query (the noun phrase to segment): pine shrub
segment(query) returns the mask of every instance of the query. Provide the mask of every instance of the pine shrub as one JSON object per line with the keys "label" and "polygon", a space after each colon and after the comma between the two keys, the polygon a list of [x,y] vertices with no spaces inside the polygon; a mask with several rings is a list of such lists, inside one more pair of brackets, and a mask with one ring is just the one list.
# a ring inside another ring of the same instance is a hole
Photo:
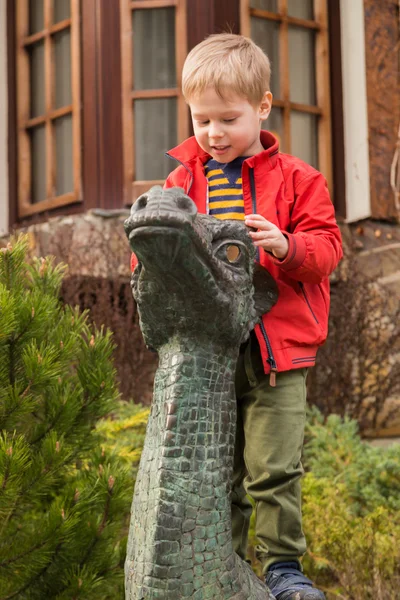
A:
{"label": "pine shrub", "polygon": [[51,257],[36,259],[31,263],[27,260],[28,240],[21,236],[0,251],[0,594],[0,600],[15,598],[22,600],[123,598],[123,568],[126,540],[126,525],[133,485],[131,473],[118,454],[101,449],[101,438],[95,428],[97,421],[114,409],[118,394],[111,356],[113,348],[110,332],[93,328],[88,323],[87,314],[60,303],[59,292],[65,268],[55,264]]}
{"label": "pine shrub", "polygon": [[[317,409],[313,408],[309,413],[304,450],[304,464],[306,472],[302,481],[303,503],[303,525],[307,540],[307,552],[303,559],[304,572],[324,591],[328,600],[399,600],[400,583],[400,445],[394,445],[388,448],[374,447],[361,440],[357,421],[331,414],[326,420]],[[253,568],[261,577],[261,566],[255,558],[255,516],[253,511],[251,522],[248,551]]]}

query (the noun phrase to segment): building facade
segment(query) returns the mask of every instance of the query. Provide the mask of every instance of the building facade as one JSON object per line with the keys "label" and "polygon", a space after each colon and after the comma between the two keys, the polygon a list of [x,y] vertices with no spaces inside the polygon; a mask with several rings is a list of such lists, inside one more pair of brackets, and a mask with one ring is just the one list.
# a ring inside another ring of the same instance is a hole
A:
{"label": "building facade", "polygon": [[[70,284],[67,296],[100,311],[98,315],[115,329],[127,330],[126,323],[114,314],[122,310],[125,319],[136,321],[134,311],[129,313],[128,251],[120,223],[133,201],[154,183],[162,183],[174,165],[163,153],[192,133],[190,116],[180,90],[180,75],[186,53],[209,34],[224,31],[240,32],[253,38],[269,55],[272,65],[273,110],[263,126],[279,137],[281,150],[298,156],[324,172],[348,247],[359,253],[359,269],[372,268],[373,275],[400,296],[399,169],[400,138],[399,0],[5,0],[0,5],[0,236],[19,229],[29,230],[33,251],[54,254],[70,264]],[[147,381],[153,363],[138,342],[132,354],[135,381]],[[95,280],[98,288],[94,302],[90,286]],[[104,317],[111,302],[113,315]],[[137,325],[132,325],[132,337],[137,336]],[[130,378],[128,365],[121,377]]]}

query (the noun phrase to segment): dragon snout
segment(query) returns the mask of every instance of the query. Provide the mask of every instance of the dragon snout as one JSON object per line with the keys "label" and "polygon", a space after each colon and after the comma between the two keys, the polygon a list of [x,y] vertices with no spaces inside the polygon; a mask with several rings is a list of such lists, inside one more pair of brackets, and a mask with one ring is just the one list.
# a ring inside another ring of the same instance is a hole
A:
{"label": "dragon snout", "polygon": [[179,188],[163,189],[159,186],[153,186],[150,190],[138,197],[132,206],[130,217],[125,221],[124,225],[125,231],[128,236],[132,230],[138,223],[148,219],[153,220],[164,219],[169,217],[173,218],[179,215],[183,216],[193,222],[197,214],[197,208],[195,204],[186,194],[183,189]]}

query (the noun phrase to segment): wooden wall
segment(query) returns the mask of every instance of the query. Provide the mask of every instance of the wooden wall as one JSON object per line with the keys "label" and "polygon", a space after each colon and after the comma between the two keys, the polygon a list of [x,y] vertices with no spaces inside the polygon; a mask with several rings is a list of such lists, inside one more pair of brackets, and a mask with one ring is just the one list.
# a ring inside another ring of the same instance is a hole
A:
{"label": "wooden wall", "polygon": [[213,33],[220,33],[226,31],[231,31],[234,33],[239,33],[240,25],[239,2],[232,0],[187,0],[188,28],[188,51],[199,43],[207,36]]}
{"label": "wooden wall", "polygon": [[[82,4],[82,133],[84,203],[43,213],[24,222],[46,221],[50,215],[75,213],[97,207],[118,208],[123,205],[123,180],[122,135],[120,102],[121,96],[119,1],[107,2],[102,0],[85,0]],[[398,0],[365,0],[366,57],[367,75],[372,217],[380,219],[394,219],[396,210],[390,184],[390,169],[395,149],[400,118],[399,29]],[[240,25],[239,0],[187,0],[188,50],[211,33],[230,30],[239,33]],[[10,215],[11,224],[17,224],[17,156],[16,137],[14,56],[15,42],[14,28],[15,10],[14,0],[7,0],[8,15],[9,116]],[[343,198],[344,181],[342,177],[343,147],[342,136],[335,137],[335,132],[341,132],[340,123],[335,122],[341,115],[341,100],[336,83],[340,77],[340,55],[336,63],[333,59],[336,54],[332,51],[333,117],[334,124],[333,147],[335,162],[335,185],[337,198]],[[330,21],[334,28],[339,5],[338,0],[330,0]],[[335,205],[341,215],[341,207],[336,197]]]}
{"label": "wooden wall", "polygon": [[399,22],[399,5],[398,0],[364,0],[365,8],[365,20],[367,87],[370,154],[370,173],[372,217],[378,219],[394,219],[396,214],[393,193],[390,186],[390,170],[397,140],[400,117],[400,87],[399,64],[400,49]]}
{"label": "wooden wall", "polygon": [[[17,135],[16,117],[14,109],[16,102],[15,63],[15,0],[7,0],[7,23],[10,34],[8,40],[9,110],[10,226],[22,226],[36,222],[47,221],[49,217],[64,214],[75,214],[95,208],[113,209],[123,207],[123,155],[121,107],[121,69],[119,1],[85,0],[81,3],[82,9],[81,27],[82,33],[81,64],[82,70],[82,141],[83,159],[82,163],[83,202],[44,212],[22,219],[18,218],[17,203],[18,161],[16,141]],[[211,33],[231,30],[239,33],[239,0],[188,0],[187,16],[188,50]]]}

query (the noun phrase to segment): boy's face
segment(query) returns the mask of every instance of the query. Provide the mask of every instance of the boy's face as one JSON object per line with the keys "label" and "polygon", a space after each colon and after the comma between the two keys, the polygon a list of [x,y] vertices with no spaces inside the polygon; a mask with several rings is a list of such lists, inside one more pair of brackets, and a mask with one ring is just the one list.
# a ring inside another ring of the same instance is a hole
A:
{"label": "boy's face", "polygon": [[266,92],[262,101],[259,106],[252,106],[248,100],[233,93],[226,92],[225,98],[221,98],[213,88],[208,88],[189,102],[192,118],[195,137],[201,148],[219,162],[224,163],[230,162],[239,156],[251,156],[263,150],[260,140],[261,121],[267,118],[271,110],[272,96],[270,92]]}

